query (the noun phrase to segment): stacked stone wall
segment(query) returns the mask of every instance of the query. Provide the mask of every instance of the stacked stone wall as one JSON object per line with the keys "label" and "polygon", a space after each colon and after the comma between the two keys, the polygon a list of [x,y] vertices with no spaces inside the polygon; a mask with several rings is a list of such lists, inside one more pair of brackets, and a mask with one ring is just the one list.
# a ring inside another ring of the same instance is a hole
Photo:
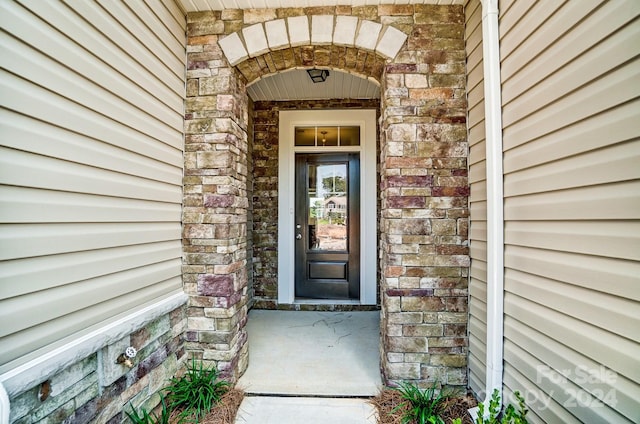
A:
{"label": "stacked stone wall", "polygon": [[[188,49],[185,184],[185,286],[191,297],[189,313],[189,347],[237,374],[243,372],[246,334],[244,328],[248,298],[248,258],[254,257],[255,300],[273,306],[270,299],[275,295],[272,242],[266,234],[275,235],[273,221],[263,221],[259,214],[275,200],[274,176],[277,172],[277,161],[271,170],[264,165],[267,144],[273,146],[269,128],[265,133],[257,121],[255,135],[254,249],[257,253],[251,257],[247,242],[249,206],[247,108],[246,84],[264,76],[296,66],[323,66],[343,70],[380,81],[380,252],[381,346],[382,368],[387,380],[413,380],[425,386],[435,380],[448,385],[466,385],[468,248],[467,241],[468,197],[465,87],[464,18],[462,6],[402,5],[245,10],[188,14]],[[348,43],[310,42],[306,45],[267,46],[268,22],[308,15],[311,26],[316,15],[356,16],[359,24],[352,34],[357,39]],[[381,28],[378,40],[371,43],[359,36]],[[255,110],[256,119],[274,119],[267,112]],[[397,55],[391,47],[407,37]],[[231,66],[224,53],[236,55]],[[269,192],[269,198],[258,197],[257,192]]]}
{"label": "stacked stone wall", "polygon": [[[43,423],[120,423],[128,421],[125,412],[130,410],[131,406],[153,410],[160,402],[159,391],[169,383],[170,378],[178,373],[185,360],[184,342],[183,338],[186,327],[186,305],[163,316],[109,344],[87,357],[81,359],[34,386],[11,396],[10,422],[18,424]],[[130,345],[138,351],[131,368],[115,361]]]}
{"label": "stacked stone wall", "polygon": [[383,82],[381,134],[381,270],[383,277],[381,288],[382,305],[383,369],[389,380],[414,380],[423,385],[431,385],[433,381],[449,385],[467,385],[467,284],[469,260],[467,243],[468,209],[465,72],[465,57],[463,36],[464,18],[462,6],[416,6],[381,6],[386,12],[385,21],[401,23],[409,35],[406,46],[391,63],[386,64]]}
{"label": "stacked stone wall", "polygon": [[217,43],[218,37],[225,29],[220,12],[207,12],[188,15],[187,76],[187,88],[185,106],[185,152],[183,226],[183,278],[185,291],[190,297],[188,316],[187,349],[203,360],[204,364],[218,367],[224,376],[234,381],[246,367],[248,353],[246,343],[247,335],[245,329],[249,298],[249,243],[250,189],[249,172],[250,164],[248,131],[250,106],[244,81],[227,63]]}

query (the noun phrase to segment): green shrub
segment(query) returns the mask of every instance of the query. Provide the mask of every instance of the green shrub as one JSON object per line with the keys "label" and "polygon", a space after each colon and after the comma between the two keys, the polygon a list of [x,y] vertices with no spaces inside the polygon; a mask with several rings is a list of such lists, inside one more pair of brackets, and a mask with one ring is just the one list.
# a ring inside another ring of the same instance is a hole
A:
{"label": "green shrub", "polygon": [[170,384],[165,388],[169,409],[174,410],[183,410],[180,414],[180,418],[193,417],[196,421],[204,416],[219,402],[221,398],[229,389],[229,382],[218,379],[219,373],[215,367],[205,368],[202,363],[196,364],[195,358],[192,358],[191,366],[187,368],[186,374],[179,378],[174,377],[170,380]]}
{"label": "green shrub", "polygon": [[445,424],[439,414],[443,403],[447,396],[442,390],[438,392],[436,388],[436,383],[431,387],[425,390],[421,389],[414,384],[410,383],[401,382],[397,388],[405,402],[396,407],[392,412],[394,412],[408,404],[409,408],[403,415],[402,420],[403,424],[413,423],[422,424]]}
{"label": "green shrub", "polygon": [[[505,410],[504,414],[503,422],[517,424],[528,424],[526,417],[528,411],[525,404],[525,400],[519,392],[520,391],[515,391],[514,394],[518,401],[518,410],[510,403]],[[508,421],[504,421],[505,419]]]}
{"label": "green shrub", "polygon": [[475,422],[477,424],[528,424],[526,417],[527,412],[524,399],[518,391],[514,392],[514,394],[518,401],[518,410],[510,403],[505,409],[501,419],[499,419],[500,413],[500,397],[498,389],[494,389],[489,405],[488,411],[489,415],[486,419],[484,418],[485,412],[485,405],[482,403],[478,404],[479,412]]}
{"label": "green shrub", "polygon": [[164,398],[161,398],[162,408],[160,416],[158,416],[155,414],[151,414],[144,409],[142,409],[138,412],[130,403],[131,413],[126,411],[125,412],[133,424],[168,424],[171,413],[167,407]]}

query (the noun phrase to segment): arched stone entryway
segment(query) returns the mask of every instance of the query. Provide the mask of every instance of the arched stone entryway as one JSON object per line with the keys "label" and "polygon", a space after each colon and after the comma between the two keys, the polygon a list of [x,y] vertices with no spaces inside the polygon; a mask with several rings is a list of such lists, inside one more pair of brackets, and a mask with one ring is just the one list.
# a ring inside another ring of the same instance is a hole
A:
{"label": "arched stone entryway", "polygon": [[[445,384],[466,385],[466,347],[468,250],[466,246],[468,185],[467,180],[466,107],[464,76],[463,12],[460,6],[402,6],[390,6],[277,9],[194,13],[188,16],[188,76],[185,114],[184,275],[185,289],[190,296],[187,347],[236,378],[246,369],[247,336],[244,329],[250,297],[250,223],[252,104],[246,93],[246,85],[257,78],[294,67],[320,66],[340,69],[378,80],[381,85],[380,124],[380,257],[381,345],[383,373],[390,380],[403,379],[426,383],[435,379]],[[297,46],[287,30],[293,17],[295,23],[307,22],[310,39]],[[333,23],[329,31],[314,28],[313,21]],[[366,28],[379,29],[375,38]]]}

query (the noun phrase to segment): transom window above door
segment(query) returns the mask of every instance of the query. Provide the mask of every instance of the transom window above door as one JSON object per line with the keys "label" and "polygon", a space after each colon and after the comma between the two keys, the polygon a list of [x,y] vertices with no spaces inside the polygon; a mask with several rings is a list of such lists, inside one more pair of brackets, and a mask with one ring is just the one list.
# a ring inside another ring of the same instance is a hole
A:
{"label": "transom window above door", "polygon": [[295,147],[324,147],[347,146],[360,146],[360,126],[295,126]]}

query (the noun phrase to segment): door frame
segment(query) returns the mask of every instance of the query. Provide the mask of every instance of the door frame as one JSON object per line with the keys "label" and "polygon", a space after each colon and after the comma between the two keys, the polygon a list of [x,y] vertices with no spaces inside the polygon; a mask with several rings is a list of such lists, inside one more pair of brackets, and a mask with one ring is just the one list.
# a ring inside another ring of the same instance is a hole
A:
{"label": "door frame", "polygon": [[[294,219],[295,167],[295,153],[346,152],[360,152],[360,198],[361,202],[360,215],[360,300],[343,300],[323,299],[313,300],[317,304],[350,304],[375,305],[377,298],[377,231],[376,124],[376,111],[372,109],[353,110],[334,109],[314,111],[279,111],[278,210],[278,304],[296,304],[295,293],[294,257],[295,225]],[[323,148],[311,147],[294,147],[295,126],[361,126],[361,146],[356,146]],[[310,303],[306,301],[299,303]]]}

